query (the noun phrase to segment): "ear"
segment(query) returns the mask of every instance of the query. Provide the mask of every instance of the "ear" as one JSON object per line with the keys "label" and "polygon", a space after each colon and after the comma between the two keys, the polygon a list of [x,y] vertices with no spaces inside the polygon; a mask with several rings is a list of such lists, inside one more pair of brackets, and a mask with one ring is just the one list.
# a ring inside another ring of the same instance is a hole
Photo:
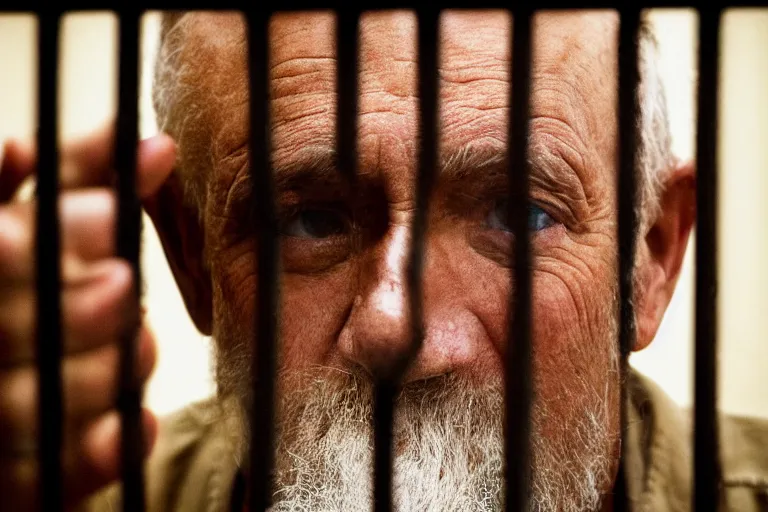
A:
{"label": "ear", "polygon": [[210,335],[212,330],[212,291],[210,274],[204,262],[204,233],[196,210],[185,203],[183,195],[183,189],[175,170],[163,184],[156,194],[144,200],[144,206],[157,231],[171,270],[174,276],[188,311],[198,330],[205,335]]}
{"label": "ear", "polygon": [[689,161],[673,169],[667,176],[660,199],[658,216],[650,221],[650,225],[644,238],[638,240],[638,278],[635,289],[637,329],[634,351],[642,350],[653,340],[672,297],[681,269],[691,230],[695,220],[696,184],[694,164]]}

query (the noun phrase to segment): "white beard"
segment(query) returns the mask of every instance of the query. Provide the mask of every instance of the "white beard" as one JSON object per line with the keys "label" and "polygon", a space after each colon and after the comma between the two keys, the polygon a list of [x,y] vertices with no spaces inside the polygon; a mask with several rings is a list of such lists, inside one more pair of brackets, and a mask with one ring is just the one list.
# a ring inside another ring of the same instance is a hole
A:
{"label": "white beard", "polygon": [[[480,383],[456,372],[406,385],[395,401],[393,499],[396,512],[427,511],[443,512],[498,511],[504,510],[504,440],[502,430],[505,412],[502,379]],[[285,369],[278,375],[275,474],[273,494],[273,512],[298,511],[358,512],[372,510],[372,383],[368,374],[319,366],[301,374]],[[537,395],[533,401],[531,441],[531,512],[582,512],[598,510],[612,482],[618,434],[618,416],[619,356],[616,341],[616,297],[601,313],[605,336],[589,347],[589,358],[583,354],[573,360],[590,362],[586,372],[565,370],[564,380],[546,381],[556,386],[545,396]],[[251,398],[249,371],[252,356],[245,341],[217,354],[217,379],[224,420],[221,424],[232,441],[234,456],[242,461],[248,450],[248,408]],[[555,375],[566,356],[537,356],[534,352],[534,374],[544,379]],[[544,383],[534,381],[534,390]],[[230,336],[239,332],[231,328]]]}
{"label": "white beard", "polygon": [[[393,443],[395,451],[393,483],[395,511],[494,511],[503,509],[503,397],[499,383],[480,388],[452,374],[407,386],[397,400]],[[372,410],[370,382],[366,377],[324,368],[305,380],[309,385],[287,387],[291,392],[283,394],[280,403],[273,512],[308,511],[358,512],[372,509]],[[573,395],[583,402],[585,397],[601,397],[584,406],[577,424],[566,425],[555,439],[543,439],[540,430],[541,421],[547,414],[545,406],[537,401],[532,416],[532,511],[584,512],[599,508],[612,465],[610,456],[611,436],[605,426],[609,406],[607,398],[580,388]]]}

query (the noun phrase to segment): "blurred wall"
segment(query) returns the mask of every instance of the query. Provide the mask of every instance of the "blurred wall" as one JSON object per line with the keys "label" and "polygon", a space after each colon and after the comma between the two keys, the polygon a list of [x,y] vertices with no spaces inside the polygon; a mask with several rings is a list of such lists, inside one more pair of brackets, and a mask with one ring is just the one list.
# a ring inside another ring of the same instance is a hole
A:
{"label": "blurred wall", "polygon": [[[732,10],[724,17],[721,109],[720,290],[720,405],[724,411],[768,417],[768,394],[762,378],[768,365],[768,298],[768,208],[768,54],[768,10]],[[151,224],[146,218],[143,257],[148,321],[158,337],[159,349],[158,365],[147,390],[147,406],[162,414],[209,395],[213,390],[210,367],[210,341],[196,332],[186,313]],[[63,135],[70,138],[88,132],[115,114],[115,91],[116,19],[109,12],[66,15],[62,26],[63,58],[61,94]],[[661,71],[669,99],[674,151],[683,159],[691,158],[695,151],[693,138],[696,18],[689,10],[658,10],[652,16],[662,48]],[[9,137],[30,137],[35,127],[35,19],[30,15],[0,15],[0,142]],[[677,402],[690,405],[692,393],[692,305],[693,297],[691,245],[678,288],[655,341],[645,351],[632,355],[632,364],[658,381]],[[145,137],[157,132],[148,95],[159,17],[151,13],[144,18],[144,66],[141,103],[141,134]]]}

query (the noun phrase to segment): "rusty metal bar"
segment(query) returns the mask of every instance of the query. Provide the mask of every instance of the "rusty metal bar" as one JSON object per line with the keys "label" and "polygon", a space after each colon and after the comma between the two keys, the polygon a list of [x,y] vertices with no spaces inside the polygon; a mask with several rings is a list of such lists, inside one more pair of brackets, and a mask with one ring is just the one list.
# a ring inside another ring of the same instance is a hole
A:
{"label": "rusty metal bar", "polygon": [[[627,412],[629,366],[628,360],[636,335],[633,301],[633,277],[637,227],[638,221],[635,207],[637,200],[637,139],[639,135],[637,124],[639,110],[637,93],[640,75],[638,65],[638,32],[640,21],[640,10],[634,7],[628,7],[620,11],[620,23],[618,39],[618,128],[619,145],[617,187],[618,227],[619,332],[618,341],[621,386],[620,405],[622,439],[627,433]],[[617,511],[625,511],[630,509],[624,462],[627,443],[622,443],[621,461],[614,492],[614,505]]]}
{"label": "rusty metal bar", "polygon": [[251,406],[249,511],[255,512],[267,510],[271,503],[271,475],[274,462],[273,437],[275,374],[277,337],[278,293],[278,231],[274,205],[272,174],[269,99],[269,23],[271,12],[265,8],[253,8],[247,12],[249,49],[248,56],[248,66],[250,77],[250,122],[251,130],[250,153],[250,169],[255,225],[254,234],[257,247],[257,276],[258,288],[254,314],[254,324],[255,332],[252,359],[253,398]]}
{"label": "rusty metal bar", "polygon": [[717,133],[719,77],[719,43],[721,11],[713,6],[700,9],[698,118],[697,125],[697,221],[695,275],[695,379],[694,402],[694,480],[693,511],[717,511],[721,496],[717,409],[717,183]]}
{"label": "rusty metal bar", "polygon": [[41,511],[63,511],[62,461],[63,409],[61,362],[63,349],[62,344],[60,241],[60,225],[58,217],[59,167],[59,155],[57,142],[58,122],[58,103],[57,99],[59,46],[60,12],[54,9],[49,9],[39,13],[38,20],[39,77],[38,130],[38,164],[36,234],[37,309],[36,346],[37,363],[39,372],[38,389],[38,428],[39,494]]}
{"label": "rusty metal bar", "polygon": [[121,356],[120,365],[118,407],[121,414],[121,472],[123,483],[123,510],[127,512],[142,512],[145,507],[143,465],[144,443],[141,417],[142,383],[138,375],[138,346],[140,322],[140,304],[142,289],[140,258],[142,225],[141,206],[136,190],[137,169],[139,60],[139,31],[140,11],[130,8],[120,10],[119,39],[119,84],[115,147],[115,166],[117,173],[118,214],[117,219],[117,255],[129,263],[133,272],[133,291],[132,302],[128,311],[129,321],[120,341]]}
{"label": "rusty metal bar", "polygon": [[512,249],[513,265],[509,303],[509,333],[506,352],[505,379],[506,431],[505,439],[506,475],[506,511],[527,511],[530,495],[530,451],[531,413],[533,394],[531,361],[532,357],[531,334],[531,260],[528,221],[529,209],[528,144],[530,109],[532,10],[525,7],[513,11],[511,47],[511,79],[510,95],[511,117],[508,122],[508,161],[509,187],[508,216],[514,240]]}

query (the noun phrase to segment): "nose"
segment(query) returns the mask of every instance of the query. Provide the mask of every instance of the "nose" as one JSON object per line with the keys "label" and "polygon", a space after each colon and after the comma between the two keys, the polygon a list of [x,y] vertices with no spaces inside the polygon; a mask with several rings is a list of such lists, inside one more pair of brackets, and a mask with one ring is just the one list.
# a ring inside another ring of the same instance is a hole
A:
{"label": "nose", "polygon": [[411,311],[408,294],[407,271],[409,251],[409,232],[406,226],[391,228],[376,248],[362,259],[357,294],[347,321],[339,336],[339,348],[342,356],[360,365],[374,377],[388,376],[401,369],[406,358],[413,352],[414,344],[411,321]]}
{"label": "nose", "polygon": [[409,233],[407,227],[391,229],[376,253],[366,257],[368,264],[361,269],[358,292],[346,323],[339,336],[339,350],[344,358],[359,365],[374,377],[399,376],[406,382],[425,379],[451,372],[476,360],[485,334],[480,323],[461,303],[461,290],[451,290],[452,282],[443,275],[439,258],[429,258],[425,261],[422,290],[423,328],[418,330],[424,335],[421,340],[416,339],[412,323],[407,277],[409,250]]}

